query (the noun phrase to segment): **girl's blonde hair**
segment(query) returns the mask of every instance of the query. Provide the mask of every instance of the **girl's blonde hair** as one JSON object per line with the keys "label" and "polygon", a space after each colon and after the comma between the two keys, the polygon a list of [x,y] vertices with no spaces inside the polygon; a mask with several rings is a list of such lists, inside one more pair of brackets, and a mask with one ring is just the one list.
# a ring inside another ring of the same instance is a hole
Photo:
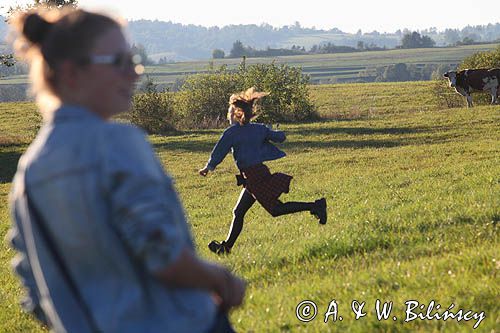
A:
{"label": "girl's blonde hair", "polygon": [[269,93],[263,92],[257,92],[254,86],[250,88],[237,94],[231,94],[229,101],[230,106],[228,112],[228,119],[238,122],[241,126],[249,123],[251,119],[255,117],[256,102],[263,97],[269,95]]}

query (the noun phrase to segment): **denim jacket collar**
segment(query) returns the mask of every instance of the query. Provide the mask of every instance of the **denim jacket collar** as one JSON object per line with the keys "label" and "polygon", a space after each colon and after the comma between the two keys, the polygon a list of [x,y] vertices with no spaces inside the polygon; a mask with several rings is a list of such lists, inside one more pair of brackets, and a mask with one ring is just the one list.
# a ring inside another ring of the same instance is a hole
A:
{"label": "denim jacket collar", "polygon": [[82,121],[104,121],[98,115],[92,112],[86,108],[81,106],[65,104],[58,108],[55,112],[52,122],[56,123],[68,121],[73,121],[77,120]]}

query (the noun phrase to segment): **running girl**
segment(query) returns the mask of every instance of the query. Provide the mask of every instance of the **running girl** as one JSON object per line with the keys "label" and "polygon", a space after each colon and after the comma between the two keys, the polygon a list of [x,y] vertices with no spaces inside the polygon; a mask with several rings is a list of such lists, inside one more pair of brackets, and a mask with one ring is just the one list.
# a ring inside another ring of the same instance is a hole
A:
{"label": "running girl", "polygon": [[282,173],[271,173],[269,169],[263,162],[283,158],[286,154],[269,142],[283,142],[286,138],[284,132],[270,129],[266,125],[249,122],[255,115],[255,102],[269,93],[256,92],[254,86],[243,92],[230,96],[228,118],[230,125],[224,132],[212,151],[210,158],[205,167],[199,170],[200,175],[205,176],[219,164],[231,150],[240,174],[236,176],[238,185],[244,186],[233,212],[233,219],[227,239],[221,242],[213,241],[209,244],[209,249],[213,252],[219,254],[226,254],[230,252],[243,228],[244,217],[246,213],[257,200],[273,217],[304,211],[308,211],[319,219],[319,223],[324,225],[327,221],[326,200],[322,198],[311,202],[281,202],[278,198],[283,193],[288,193],[292,176]]}

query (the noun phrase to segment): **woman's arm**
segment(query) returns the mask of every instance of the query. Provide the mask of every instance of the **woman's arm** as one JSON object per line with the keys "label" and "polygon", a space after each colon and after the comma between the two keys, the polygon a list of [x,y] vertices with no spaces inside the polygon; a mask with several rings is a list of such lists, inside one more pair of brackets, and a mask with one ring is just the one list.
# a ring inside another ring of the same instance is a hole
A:
{"label": "woman's arm", "polygon": [[[134,256],[143,263],[148,272],[170,287],[203,289],[214,293],[220,300],[221,306],[228,308],[241,304],[244,292],[244,282],[233,276],[223,267],[205,262],[197,257],[190,243],[186,238],[185,218],[182,206],[172,184],[161,181],[165,177],[151,147],[145,139],[142,133],[137,130],[127,128],[117,133],[109,133],[104,171],[112,210],[112,223]],[[120,138],[118,142],[111,143],[112,138]]]}
{"label": "woman's arm", "polygon": [[153,273],[159,280],[169,287],[190,288],[194,288],[206,290],[212,292],[217,296],[221,308],[226,309],[241,305],[244,296],[245,288],[245,282],[239,278],[231,274],[226,268],[200,259],[188,248],[184,248],[176,260],[166,267]]}
{"label": "woman's arm", "polygon": [[[21,303],[23,309],[28,313],[32,314],[41,322],[45,325],[48,325],[48,321],[41,307],[38,288],[29,262],[27,250],[24,242],[24,238],[20,221],[17,215],[17,211],[13,211],[13,223],[12,227],[9,231],[7,238],[10,242],[12,247],[18,252],[12,262],[13,268],[20,278],[22,283],[26,289],[27,294]],[[16,210],[13,206],[12,210]]]}

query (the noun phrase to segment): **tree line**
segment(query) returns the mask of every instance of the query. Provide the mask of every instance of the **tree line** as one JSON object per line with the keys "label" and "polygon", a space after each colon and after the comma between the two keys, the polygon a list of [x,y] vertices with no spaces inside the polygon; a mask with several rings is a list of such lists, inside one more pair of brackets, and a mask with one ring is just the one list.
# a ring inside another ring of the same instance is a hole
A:
{"label": "tree line", "polygon": [[[236,40],[233,45],[227,57],[223,49],[214,49],[212,52],[212,59],[251,57],[271,57],[297,55],[322,54],[343,53],[366,51],[379,51],[388,49],[385,46],[381,47],[373,43],[368,44],[358,40],[356,47],[341,45],[336,45],[332,42],[328,42],[313,46],[308,50],[303,46],[294,45],[290,48],[275,48],[257,49],[251,46],[245,46],[240,40]],[[405,49],[418,48],[430,48],[435,46],[436,42],[428,36],[421,36],[419,32],[414,31],[403,36],[401,44],[395,47]]]}
{"label": "tree line", "polygon": [[[291,46],[283,47],[290,39],[299,36],[307,41],[308,36],[316,36],[322,34],[335,35],[335,40],[326,41],[338,48],[343,47],[349,47],[358,50],[360,41],[368,49],[378,48],[389,49],[401,46],[406,47],[403,43],[403,38],[408,35],[412,35],[415,31],[404,29],[391,33],[382,33],[375,31],[367,32],[347,33],[335,28],[328,30],[301,27],[297,22],[292,26],[274,27],[268,24],[230,25],[221,28],[217,27],[206,27],[194,25],[186,25],[170,22],[140,20],[129,22],[128,26],[134,43],[144,45],[149,54],[156,54],[166,52],[172,54],[162,62],[212,58],[214,50],[223,51],[227,57],[231,52],[234,42],[238,40],[244,45],[254,50],[246,55],[252,57],[251,53],[262,55],[262,51],[269,56],[300,54],[300,50],[292,50]],[[448,46],[495,41],[500,39],[500,23],[481,26],[468,26],[462,29],[448,29],[441,31],[432,28],[415,32],[422,37],[426,36],[435,42],[434,46]],[[295,46],[308,52],[318,43],[309,43],[305,42]],[[324,48],[324,44],[317,44],[318,52],[322,52],[320,46]],[[423,40],[424,46],[429,41]]]}
{"label": "tree line", "polygon": [[[383,48],[394,48],[401,44],[402,37],[413,32],[406,29],[398,30],[392,33],[381,33],[377,31],[365,32],[359,30],[355,33],[347,33],[335,28],[328,30],[302,27],[298,22],[292,25],[280,27],[274,27],[268,24],[229,25],[222,27],[205,27],[191,24],[187,25],[178,23],[146,20],[129,21],[128,27],[133,43],[143,45],[149,54],[167,54],[155,57],[156,61],[163,57],[162,62],[181,61],[196,59],[207,59],[212,57],[212,53],[214,49],[224,50],[227,55],[235,40],[240,40],[244,45],[248,45],[258,50],[275,49],[281,48],[292,38],[299,36],[306,41],[300,47],[304,46],[308,50],[313,46],[312,42],[307,42],[309,37],[325,34],[325,39],[334,36],[335,40],[329,40],[337,46],[348,46],[358,49],[358,42]],[[494,41],[500,39],[500,23],[486,25],[468,26],[461,29],[447,29],[439,32],[435,27],[418,31],[421,36],[427,36],[436,42],[436,46],[456,45]],[[7,29],[4,20],[0,18],[0,39],[4,37]],[[59,6],[62,1],[58,0],[42,1],[37,2],[49,2]],[[74,5],[77,1],[65,1]]]}

